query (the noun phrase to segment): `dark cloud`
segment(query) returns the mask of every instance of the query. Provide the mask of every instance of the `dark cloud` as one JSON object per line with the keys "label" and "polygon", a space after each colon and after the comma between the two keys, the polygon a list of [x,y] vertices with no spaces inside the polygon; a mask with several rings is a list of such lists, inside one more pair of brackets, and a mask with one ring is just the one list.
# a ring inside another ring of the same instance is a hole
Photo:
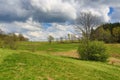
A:
{"label": "dark cloud", "polygon": [[24,4],[23,6],[23,3],[27,5],[27,3],[26,0],[11,0],[13,1],[9,0],[0,0],[0,20],[1,22],[5,22],[20,21],[25,21],[29,16],[27,8],[27,7],[26,5],[26,9]]}
{"label": "dark cloud", "polygon": [[77,16],[76,14],[81,11],[86,10],[92,10],[94,12],[100,13],[101,15],[101,17],[106,18],[104,19],[108,20],[107,15],[108,17],[109,10],[106,9],[110,7],[111,7],[115,8],[120,6],[119,4],[119,0],[114,1],[112,0],[0,0],[0,22],[6,22],[21,21],[25,21],[30,17],[32,17],[35,21],[44,22],[63,22],[75,20],[76,16]]}
{"label": "dark cloud", "polygon": [[[75,14],[75,12],[73,12],[74,10],[75,11],[73,6],[70,4],[68,3],[70,2],[64,3],[64,0],[62,3],[62,0],[59,0],[58,5],[57,7],[57,1],[52,1],[56,3],[53,4],[53,3],[48,4],[49,1],[47,0],[43,1],[45,0],[1,0],[0,3],[0,21],[3,22],[21,21],[24,21],[28,19],[29,17],[33,17],[34,20],[42,22],[64,22],[68,20],[72,20],[74,18]],[[63,11],[65,10],[69,10],[67,11],[71,10],[72,7],[72,11],[72,12]],[[73,13],[69,15],[68,13]],[[41,5],[43,6],[40,6]]]}

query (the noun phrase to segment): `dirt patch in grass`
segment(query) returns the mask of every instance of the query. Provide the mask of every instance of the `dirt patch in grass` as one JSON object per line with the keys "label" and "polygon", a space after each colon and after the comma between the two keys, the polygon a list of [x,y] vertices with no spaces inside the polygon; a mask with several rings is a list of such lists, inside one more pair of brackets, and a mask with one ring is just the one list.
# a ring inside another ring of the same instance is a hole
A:
{"label": "dirt patch in grass", "polygon": [[119,54],[114,53],[109,56],[120,59],[120,54]]}
{"label": "dirt patch in grass", "polygon": [[47,79],[48,80],[54,80],[54,79],[48,76]]}
{"label": "dirt patch in grass", "polygon": [[108,63],[114,65],[120,65],[120,59],[114,58],[112,57],[108,59]]}

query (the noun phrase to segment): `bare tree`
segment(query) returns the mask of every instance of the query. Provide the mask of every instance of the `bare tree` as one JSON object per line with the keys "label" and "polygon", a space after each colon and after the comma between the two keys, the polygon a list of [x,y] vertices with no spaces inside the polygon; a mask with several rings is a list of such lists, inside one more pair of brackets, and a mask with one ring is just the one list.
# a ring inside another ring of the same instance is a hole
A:
{"label": "bare tree", "polygon": [[[80,42],[79,49],[78,47],[78,52],[80,56],[81,59],[86,60],[90,60],[105,61],[107,58],[107,54],[105,52],[106,49],[105,48],[104,43],[99,42],[95,41],[90,41],[91,39],[90,40],[91,36],[91,32],[93,31],[91,31],[93,28],[98,26],[102,22],[100,18],[95,15],[91,14],[93,13],[87,12],[89,13],[81,13],[77,20],[77,24],[76,29],[77,32],[82,32],[83,36],[83,38]],[[98,55],[100,56],[95,56]]]}
{"label": "bare tree", "polygon": [[48,37],[48,42],[51,44],[54,39],[54,37],[50,35]]}
{"label": "bare tree", "polygon": [[60,43],[63,43],[63,37],[60,37]]}
{"label": "bare tree", "polygon": [[91,29],[93,29],[93,27],[95,27],[101,23],[101,22],[100,18],[95,15],[94,15],[90,12],[82,12],[84,13],[80,13],[79,17],[76,19],[76,23],[75,30],[80,33],[82,32],[83,37],[87,39],[90,39]]}

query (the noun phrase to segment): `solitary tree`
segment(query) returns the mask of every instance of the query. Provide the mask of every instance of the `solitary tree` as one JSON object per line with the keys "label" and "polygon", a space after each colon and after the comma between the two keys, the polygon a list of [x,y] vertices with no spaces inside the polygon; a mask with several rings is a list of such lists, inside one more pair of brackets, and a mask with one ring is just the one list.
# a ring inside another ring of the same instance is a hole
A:
{"label": "solitary tree", "polygon": [[63,43],[63,37],[60,37],[60,43]]}
{"label": "solitary tree", "polygon": [[82,14],[81,12],[79,16],[76,20],[76,24],[75,29],[76,31],[81,33],[82,31],[82,36],[87,39],[90,39],[91,29],[92,31],[93,27],[95,27],[101,23],[101,22],[100,18],[95,15],[94,15],[90,12],[83,12]]}
{"label": "solitary tree", "polygon": [[72,35],[68,34],[68,38],[69,42],[71,38],[70,36]]}
{"label": "solitary tree", "polygon": [[51,43],[54,39],[54,37],[50,35],[48,37],[48,41],[51,45]]}
{"label": "solitary tree", "polygon": [[90,60],[101,61],[105,61],[107,58],[107,56],[105,52],[106,50],[104,44],[100,42],[90,41],[91,32],[93,28],[97,26],[97,25],[101,23],[100,18],[99,18],[95,15],[91,14],[93,13],[87,12],[85,13],[81,13],[77,20],[77,26],[75,27],[77,32],[81,32],[80,33],[82,32],[83,39],[81,44],[79,45],[78,52],[80,54],[80,58],[84,60]]}

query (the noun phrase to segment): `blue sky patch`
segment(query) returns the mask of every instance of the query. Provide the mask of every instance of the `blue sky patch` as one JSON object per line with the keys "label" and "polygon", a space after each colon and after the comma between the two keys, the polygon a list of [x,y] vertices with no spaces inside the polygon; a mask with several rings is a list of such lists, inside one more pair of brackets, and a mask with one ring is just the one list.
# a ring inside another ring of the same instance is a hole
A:
{"label": "blue sky patch", "polygon": [[42,27],[43,25],[46,30],[47,28],[52,26],[52,24],[50,23],[42,23]]}
{"label": "blue sky patch", "polygon": [[110,10],[108,14],[109,15],[110,15],[114,12],[114,8],[112,7],[109,8]]}

